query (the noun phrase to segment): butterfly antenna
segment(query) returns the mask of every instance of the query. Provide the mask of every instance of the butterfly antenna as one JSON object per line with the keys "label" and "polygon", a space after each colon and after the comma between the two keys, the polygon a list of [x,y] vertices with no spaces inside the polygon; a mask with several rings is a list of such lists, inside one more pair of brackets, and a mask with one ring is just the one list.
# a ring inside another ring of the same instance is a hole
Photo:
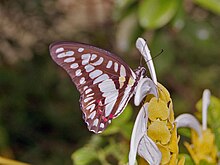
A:
{"label": "butterfly antenna", "polygon": [[152,59],[150,59],[145,62],[148,62],[152,60],[161,55],[164,51],[165,50],[161,49],[160,53],[159,53],[151,58]]}
{"label": "butterfly antenna", "polygon": [[[159,53],[155,56],[154,56],[150,59],[145,62],[147,63],[155,58],[159,56],[163,53],[164,50],[162,48],[160,53]],[[159,99],[159,93],[157,89],[158,101]],[[158,88],[159,89],[158,85],[154,83],[154,80],[153,82]],[[145,49],[145,51],[146,51],[146,50]]]}

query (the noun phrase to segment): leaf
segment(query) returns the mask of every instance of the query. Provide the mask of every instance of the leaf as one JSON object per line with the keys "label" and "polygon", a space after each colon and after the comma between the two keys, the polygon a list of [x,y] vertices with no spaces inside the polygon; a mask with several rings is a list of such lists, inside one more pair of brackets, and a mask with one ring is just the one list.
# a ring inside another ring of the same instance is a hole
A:
{"label": "leaf", "polygon": [[205,0],[194,0],[194,2],[202,7],[204,7],[204,8],[213,12],[217,14],[220,14],[220,1],[218,0],[207,0],[209,1]]}
{"label": "leaf", "polygon": [[71,157],[74,162],[74,164],[81,165],[83,165],[92,164],[90,163],[97,159],[97,155],[95,150],[93,149],[95,148],[88,147],[84,147],[80,149],[73,153]]}
{"label": "leaf", "polygon": [[190,155],[186,154],[179,154],[178,156],[180,159],[183,155],[185,158],[185,165],[194,165],[194,163]]}
{"label": "leaf", "polygon": [[191,138],[191,132],[189,128],[178,128],[178,134],[179,134],[186,137]]}
{"label": "leaf", "polygon": [[176,0],[168,0],[170,1],[164,0],[143,0],[141,1],[140,1],[138,9],[138,17],[140,25],[144,28],[155,29],[155,28],[159,28],[163,26],[169,22],[172,18],[176,12],[178,4],[178,1]]}
{"label": "leaf", "polygon": [[[131,126],[128,123],[128,122],[132,115],[132,108],[130,104],[128,104],[124,111],[118,118],[114,119],[112,123],[102,134],[103,135],[109,135],[114,134],[120,132],[122,132],[127,138],[127,133],[124,132],[126,132],[130,133],[130,131],[129,131]],[[124,126],[127,125],[129,126]]]}
{"label": "leaf", "polygon": [[114,118],[114,123],[118,125],[124,124],[131,118],[132,114],[132,106],[129,104],[128,104],[125,109],[123,113],[118,117],[115,119]]}

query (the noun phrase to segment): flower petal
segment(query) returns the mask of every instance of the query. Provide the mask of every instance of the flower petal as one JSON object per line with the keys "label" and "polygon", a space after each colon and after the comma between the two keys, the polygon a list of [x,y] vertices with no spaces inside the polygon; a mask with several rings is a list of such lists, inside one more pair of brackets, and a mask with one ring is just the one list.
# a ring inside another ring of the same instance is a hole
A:
{"label": "flower petal", "polygon": [[211,94],[209,90],[207,89],[205,89],[203,93],[202,102],[202,126],[203,130],[206,130],[207,128],[207,113],[208,107],[210,103],[210,96]]}
{"label": "flower petal", "polygon": [[165,101],[161,100],[160,98],[158,99],[155,97],[150,100],[148,109],[150,110],[148,110],[149,114],[149,119],[152,121],[156,121],[158,119],[163,120],[167,120],[169,116],[169,110]]}
{"label": "flower petal", "polygon": [[171,135],[169,130],[167,126],[165,121],[155,120],[157,121],[152,121],[150,125],[148,127],[148,132],[149,136],[153,139],[152,140],[161,142],[162,144],[166,144],[170,141]]}
{"label": "flower petal", "polygon": [[145,134],[141,140],[139,145],[138,148],[138,154],[143,158],[151,165],[159,165],[161,161],[162,155],[159,149],[156,144],[155,144],[153,140],[152,140]]}
{"label": "flower petal", "polygon": [[136,46],[137,48],[143,56],[148,66],[149,72],[150,70],[151,77],[153,81],[155,84],[156,86],[157,84],[157,79],[155,70],[152,58],[150,54],[150,51],[145,40],[142,38],[138,38],[136,42]]}
{"label": "flower petal", "polygon": [[156,86],[150,78],[144,78],[140,80],[136,89],[136,93],[134,97],[134,104],[137,106],[139,106],[144,97],[148,94],[153,94],[156,98],[158,95],[157,88]]}
{"label": "flower petal", "polygon": [[191,128],[195,130],[199,136],[203,136],[202,135],[200,124],[198,121],[193,115],[189,114],[181,114],[183,115],[179,115],[175,120],[177,128],[183,127],[187,127]]}
{"label": "flower petal", "polygon": [[146,133],[147,129],[146,126],[148,118],[147,110],[148,108],[148,103],[145,103],[140,110],[137,116],[133,129],[131,139],[130,145],[129,160],[129,165],[134,165],[136,161],[136,156],[139,143],[142,138]]}

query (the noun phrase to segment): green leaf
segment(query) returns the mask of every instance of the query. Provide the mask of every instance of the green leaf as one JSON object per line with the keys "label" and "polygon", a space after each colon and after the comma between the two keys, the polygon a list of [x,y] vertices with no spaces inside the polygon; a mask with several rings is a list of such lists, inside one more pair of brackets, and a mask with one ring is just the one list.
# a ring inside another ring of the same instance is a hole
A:
{"label": "green leaf", "polygon": [[[128,122],[130,119],[132,115],[132,106],[129,104],[128,104],[124,111],[120,116],[113,120],[112,124],[110,124],[108,128],[101,134],[104,135],[109,135],[114,134],[120,132],[124,133],[123,134],[123,135],[127,135],[128,134],[124,132],[126,132],[131,133],[129,131],[130,125],[129,127],[129,122]],[[128,125],[128,127],[127,127],[124,125]]]}
{"label": "green leaf", "polygon": [[71,157],[74,163],[75,164],[79,165],[83,165],[92,164],[90,163],[97,159],[97,155],[95,150],[93,149],[95,148],[88,147],[84,147],[80,149],[73,153]]}
{"label": "green leaf", "polygon": [[123,112],[120,116],[115,119],[114,120],[113,122],[117,125],[125,124],[128,120],[129,121],[132,115],[132,106],[129,104],[128,104]]}
{"label": "green leaf", "polygon": [[183,136],[187,136],[185,137],[191,138],[191,132],[189,128],[178,128],[178,134],[182,135]]}
{"label": "green leaf", "polygon": [[141,2],[140,0],[138,11],[138,17],[140,25],[144,28],[152,29],[159,28],[163,26],[169,22],[172,18],[176,12],[177,10],[178,5],[178,1],[176,0],[142,0]]}
{"label": "green leaf", "polygon": [[180,159],[183,155],[185,158],[185,165],[194,165],[194,163],[190,155],[186,154],[179,154],[178,156]]}
{"label": "green leaf", "polygon": [[205,0],[194,0],[195,2],[196,3],[202,7],[204,7],[204,8],[213,12],[217,14],[220,14],[220,1],[218,0],[207,0],[209,1]]}

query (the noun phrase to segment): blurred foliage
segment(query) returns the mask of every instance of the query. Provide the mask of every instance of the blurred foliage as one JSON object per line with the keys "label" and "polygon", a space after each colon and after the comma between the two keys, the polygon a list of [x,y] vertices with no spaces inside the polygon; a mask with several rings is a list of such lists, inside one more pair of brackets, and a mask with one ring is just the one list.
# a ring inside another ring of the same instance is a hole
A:
{"label": "blurred foliage", "polygon": [[114,119],[112,123],[102,134],[98,135],[94,135],[92,136],[87,144],[73,153],[72,156],[73,162],[78,165],[89,165],[94,163],[97,164],[108,165],[115,164],[124,165],[128,160],[129,143],[133,122],[129,121],[132,115],[132,108],[129,104],[125,109],[124,111],[118,118]]}
{"label": "blurred foliage", "polygon": [[[208,123],[207,121],[209,128],[213,131],[215,135],[215,139],[216,145],[218,149],[219,153],[220,151],[220,123],[218,122],[220,118],[220,99],[214,96],[211,96],[210,105],[209,105],[207,114],[208,116]],[[200,119],[201,121],[202,116],[201,111],[202,113],[202,100],[201,100],[196,104],[196,108],[198,109],[197,115]]]}
{"label": "blurred foliage", "polygon": [[[154,60],[159,81],[168,88],[174,103],[175,115],[184,112],[195,111],[194,106],[204,88],[209,88],[218,98],[220,91],[219,85],[220,79],[220,58],[219,39],[220,33],[219,0],[213,0],[208,1],[202,0],[173,0],[169,1],[161,0],[83,0],[79,2],[74,0],[53,0],[49,1],[37,0],[32,1],[18,0],[1,0],[0,5],[0,133],[0,154],[7,157],[33,164],[72,164],[70,156],[75,149],[88,145],[94,140],[99,142],[98,147],[104,143],[105,149],[99,151],[100,157],[98,161],[105,157],[106,152],[111,153],[117,145],[125,146],[123,152],[128,152],[130,129],[136,113],[132,113],[132,118],[128,117],[129,121],[121,121],[124,125],[113,121],[113,127],[110,126],[104,135],[94,135],[86,130],[86,125],[81,118],[82,114],[79,108],[79,95],[65,72],[57,67],[49,57],[48,46],[51,42],[59,40],[69,40],[89,43],[119,54],[133,69],[139,65],[140,55],[135,48],[135,41],[139,35],[147,39],[153,56],[157,55],[163,48],[164,52]],[[127,141],[117,141],[118,137]],[[89,159],[93,160],[92,153]]]}
{"label": "blurred foliage", "polygon": [[[209,108],[208,106],[207,116],[208,122],[207,121],[208,126],[214,134],[215,136],[215,144],[218,149],[218,154],[220,150],[220,124],[218,121],[220,117],[220,99],[214,96],[211,96]],[[189,128],[179,128],[177,133],[181,135],[181,143],[186,140],[189,141],[190,141],[191,136],[191,132]],[[197,111],[194,113],[196,116],[200,121],[200,122],[202,126],[202,98],[196,103],[196,107]],[[185,149],[181,148],[180,151],[182,154],[179,155],[184,156],[185,156],[186,159],[186,163],[184,164],[195,164]],[[203,165],[208,165],[211,164],[205,161],[202,161],[198,164]],[[219,155],[218,156],[219,158]]]}

